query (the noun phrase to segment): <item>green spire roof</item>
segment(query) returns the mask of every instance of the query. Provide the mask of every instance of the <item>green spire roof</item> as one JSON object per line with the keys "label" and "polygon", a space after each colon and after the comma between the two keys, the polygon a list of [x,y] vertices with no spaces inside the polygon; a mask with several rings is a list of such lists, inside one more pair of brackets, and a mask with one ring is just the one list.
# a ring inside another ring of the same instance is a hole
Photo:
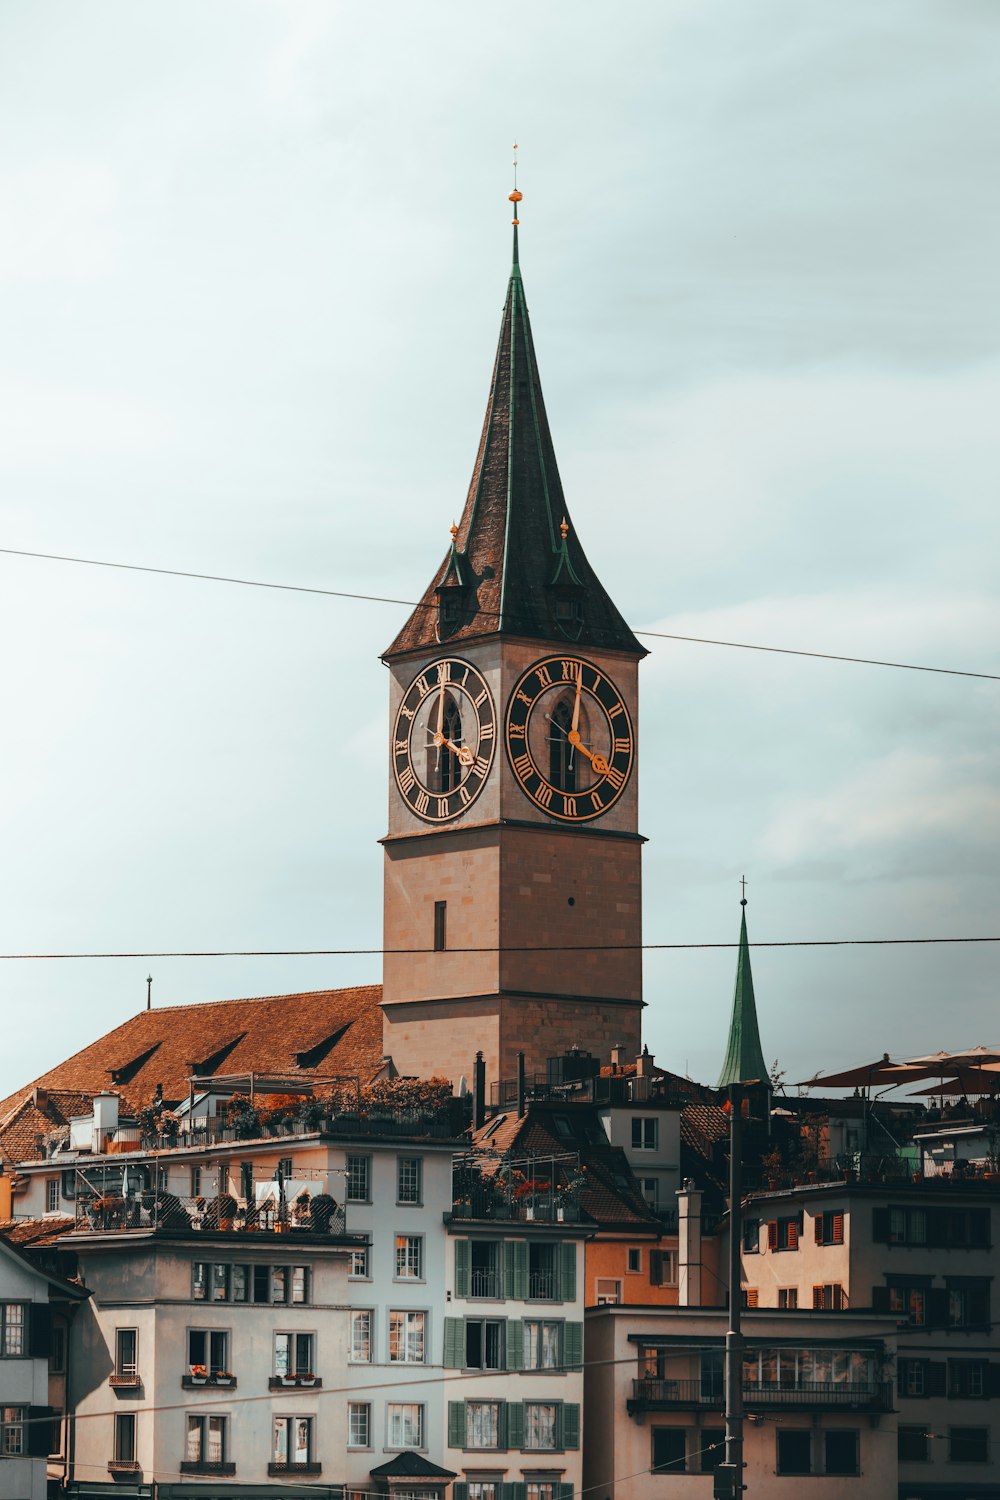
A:
{"label": "green spire roof", "polygon": [[768,1079],[768,1073],[761,1046],[754,994],[746,920],[746,898],[741,901],[742,911],[737,972],[728,1044],[724,1063],[717,1087],[725,1087],[733,1083]]}

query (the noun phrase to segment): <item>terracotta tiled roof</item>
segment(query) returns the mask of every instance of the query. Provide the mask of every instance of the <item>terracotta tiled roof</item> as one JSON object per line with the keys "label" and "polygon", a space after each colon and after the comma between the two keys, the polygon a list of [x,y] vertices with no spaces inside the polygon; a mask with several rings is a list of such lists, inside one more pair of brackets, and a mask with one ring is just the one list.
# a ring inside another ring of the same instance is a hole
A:
{"label": "terracotta tiled roof", "polygon": [[38,1091],[32,1089],[16,1098],[11,1108],[7,1108],[9,1101],[0,1106],[0,1162],[15,1162],[39,1155],[39,1138],[66,1125],[72,1116],[86,1113],[91,1109],[92,1094],[64,1090]]}
{"label": "terracotta tiled roof", "polygon": [[[492,1120],[474,1134],[474,1144],[505,1157],[537,1156],[541,1159],[579,1153],[584,1180],[580,1203],[584,1215],[603,1227],[632,1226],[658,1230],[659,1224],[651,1216],[626,1156],[622,1150],[607,1143],[596,1109],[580,1105],[552,1108],[543,1104],[531,1104],[522,1119],[512,1112],[498,1124]],[[557,1131],[554,1124],[555,1115],[570,1128]]]}
{"label": "terracotta tiled roof", "polygon": [[39,1219],[18,1219],[0,1220],[0,1235],[11,1243],[24,1249],[31,1247],[53,1244],[62,1236],[72,1231],[75,1226],[74,1218],[61,1216],[50,1216]]}
{"label": "terracotta tiled roof", "polygon": [[152,1103],[158,1083],[168,1104],[187,1096],[189,1076],[202,1065],[206,1081],[213,1072],[279,1074],[306,1078],[348,1074],[368,1081],[378,1070],[382,1057],[381,986],[360,987],[177,1006],[143,1011],[0,1102],[0,1155],[9,1156],[6,1129],[18,1158],[34,1154],[36,1135],[62,1122],[39,1114],[39,1106],[31,1105],[32,1090],[48,1091],[50,1099],[76,1101],[64,1113],[86,1113],[95,1093],[118,1092],[127,1110],[135,1111]]}
{"label": "terracotta tiled roof", "polygon": [[682,1110],[680,1120],[681,1148],[681,1178],[690,1177],[716,1201],[725,1195],[728,1176],[729,1113],[720,1106],[709,1104],[690,1104]]}

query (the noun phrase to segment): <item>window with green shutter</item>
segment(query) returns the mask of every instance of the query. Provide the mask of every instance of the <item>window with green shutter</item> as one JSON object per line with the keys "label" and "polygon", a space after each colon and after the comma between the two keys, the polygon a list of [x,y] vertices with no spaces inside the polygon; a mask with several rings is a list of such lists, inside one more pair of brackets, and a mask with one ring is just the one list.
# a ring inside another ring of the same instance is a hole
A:
{"label": "window with green shutter", "polygon": [[509,1449],[518,1450],[524,1447],[524,1423],[523,1402],[508,1402],[506,1408],[506,1444]]}
{"label": "window with green shutter", "polygon": [[582,1367],[583,1359],[583,1324],[579,1322],[567,1322],[564,1326],[562,1364],[565,1369],[578,1369]]}
{"label": "window with green shutter", "polygon": [[448,1446],[452,1448],[462,1448],[466,1447],[465,1432],[465,1401],[448,1401]]}
{"label": "window with green shutter", "polygon": [[469,1296],[470,1286],[470,1243],[468,1239],[456,1239],[455,1244],[455,1292],[456,1296],[465,1298]]}
{"label": "window with green shutter", "polygon": [[444,1321],[444,1356],[443,1363],[446,1368],[462,1368],[464,1362],[465,1327],[463,1318],[446,1317]]}
{"label": "window with green shutter", "polygon": [[563,1242],[560,1246],[559,1298],[564,1301],[573,1301],[576,1297],[576,1262],[577,1248],[575,1242]]}
{"label": "window with green shutter", "polygon": [[578,1449],[580,1444],[580,1408],[578,1403],[564,1403],[561,1410],[562,1445],[566,1450]]}
{"label": "window with green shutter", "polygon": [[506,1325],[506,1369],[511,1370],[524,1370],[524,1325],[520,1319],[508,1319]]}
{"label": "window with green shutter", "polygon": [[500,1500],[527,1500],[527,1485],[522,1482],[507,1482],[500,1485]]}
{"label": "window with green shutter", "polygon": [[521,1300],[527,1299],[529,1292],[528,1257],[528,1243],[524,1240],[509,1239],[504,1241],[504,1277],[503,1296]]}

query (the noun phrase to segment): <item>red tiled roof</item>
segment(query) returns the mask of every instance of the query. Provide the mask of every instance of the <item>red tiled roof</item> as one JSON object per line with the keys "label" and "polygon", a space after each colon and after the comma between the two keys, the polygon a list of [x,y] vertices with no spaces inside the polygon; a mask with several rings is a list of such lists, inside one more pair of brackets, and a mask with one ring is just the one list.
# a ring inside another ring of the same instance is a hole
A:
{"label": "red tiled roof", "polygon": [[92,1094],[74,1091],[51,1090],[37,1098],[33,1089],[15,1100],[13,1107],[4,1113],[8,1100],[0,1109],[0,1162],[14,1162],[39,1155],[39,1137],[66,1125],[72,1116],[87,1113],[91,1109]]}
{"label": "red tiled roof", "polygon": [[[381,986],[370,986],[167,1007],[143,1011],[0,1102],[0,1158],[22,1159],[35,1153],[35,1136],[63,1122],[30,1103],[33,1089],[47,1090],[63,1116],[88,1112],[94,1094],[115,1091],[132,1112],[150,1105],[160,1084],[167,1103],[185,1098],[196,1063],[204,1065],[206,1082],[213,1072],[293,1075],[305,1079],[338,1075],[358,1076],[366,1083],[378,1070],[382,1057]],[[64,1113],[61,1100],[76,1101]]]}
{"label": "red tiled roof", "polygon": [[62,1236],[72,1231],[75,1227],[74,1218],[61,1216],[51,1216],[39,1219],[18,1219],[0,1220],[0,1236],[11,1243],[24,1249],[34,1246],[53,1244]]}

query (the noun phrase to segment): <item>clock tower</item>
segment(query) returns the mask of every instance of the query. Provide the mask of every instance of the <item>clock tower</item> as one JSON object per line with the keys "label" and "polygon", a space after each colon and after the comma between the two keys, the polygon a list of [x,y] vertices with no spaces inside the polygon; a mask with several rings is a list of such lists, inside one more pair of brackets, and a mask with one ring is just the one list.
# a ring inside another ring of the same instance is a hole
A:
{"label": "clock tower", "polygon": [[515,217],[513,259],[486,414],[467,499],[446,556],[420,602],[383,657],[391,672],[389,820],[384,846],[384,1050],[401,1074],[470,1078],[476,1051],[483,1051],[488,1082],[513,1078],[523,1050],[528,1074],[545,1070],[546,1060],[576,1044],[607,1061],[613,1044],[639,1051],[642,992],[640,837],[637,828],[637,668],[645,652],[594,573],[571,523],[547,421],[519,263]]}

